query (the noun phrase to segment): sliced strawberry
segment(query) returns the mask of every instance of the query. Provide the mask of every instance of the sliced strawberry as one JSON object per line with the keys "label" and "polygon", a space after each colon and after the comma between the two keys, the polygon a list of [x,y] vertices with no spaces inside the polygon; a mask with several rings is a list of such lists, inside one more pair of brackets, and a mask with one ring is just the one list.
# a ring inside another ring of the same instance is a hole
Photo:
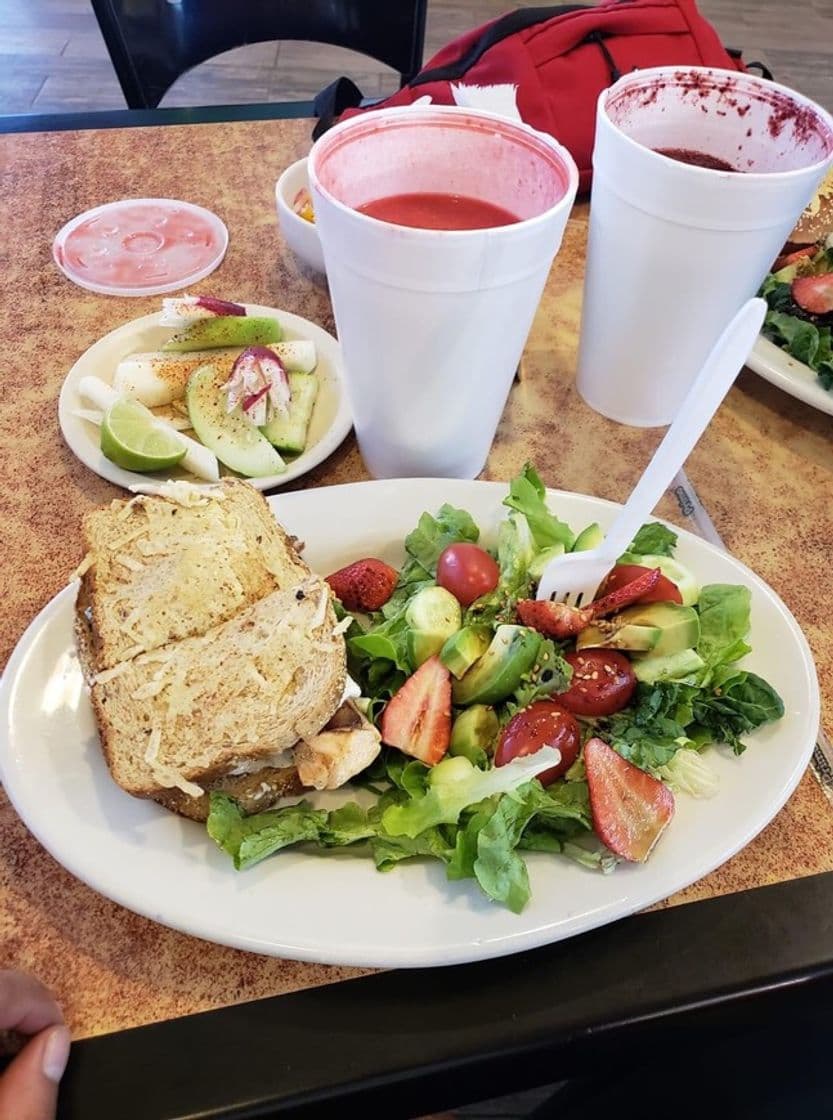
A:
{"label": "sliced strawberry", "polygon": [[627,761],[600,738],[592,738],[585,744],[584,759],[594,829],[604,844],[623,859],[635,862],[645,862],[654,846],[673,816],[675,806],[673,794],[667,786]]}
{"label": "sliced strawberry", "polygon": [[575,608],[559,602],[528,600],[519,600],[516,607],[518,617],[522,624],[536,630],[548,637],[562,639],[573,637],[589,626],[594,617],[592,608]]}
{"label": "sliced strawberry", "polygon": [[642,597],[655,589],[662,575],[660,568],[647,569],[626,584],[610,592],[600,599],[594,600],[590,607],[593,617],[603,617],[619,610],[628,605],[638,602]]}
{"label": "sliced strawberry", "polygon": [[[601,600],[610,593],[626,586],[638,577],[651,570],[643,565],[633,564],[617,564],[607,575],[597,591],[597,601]],[[640,597],[639,603],[662,602],[671,602],[682,603],[682,595],[677,585],[662,573],[653,589]]]}
{"label": "sliced strawberry", "polygon": [[398,581],[398,572],[379,559],[367,558],[357,561],[325,577],[333,592],[347,610],[369,612],[379,610],[390,598]]}
{"label": "sliced strawberry", "polygon": [[805,258],[809,259],[816,255],[818,251],[818,245],[814,243],[794,250],[788,251],[777,258],[772,269],[773,272],[779,271],[783,268]]}
{"label": "sliced strawberry", "polygon": [[381,722],[381,734],[383,742],[430,765],[434,765],[444,757],[450,744],[452,721],[452,696],[450,671],[443,665],[438,656],[434,655],[422,664],[393,697],[385,708]]}
{"label": "sliced strawberry", "polygon": [[823,315],[833,312],[833,272],[819,275],[809,275],[796,278],[791,285],[791,292],[794,302],[805,311],[815,315]]}

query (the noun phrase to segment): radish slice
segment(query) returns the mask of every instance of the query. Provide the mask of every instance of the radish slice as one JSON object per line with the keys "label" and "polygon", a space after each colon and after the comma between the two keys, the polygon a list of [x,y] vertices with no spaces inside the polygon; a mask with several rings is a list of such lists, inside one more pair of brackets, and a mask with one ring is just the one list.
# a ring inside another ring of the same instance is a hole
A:
{"label": "radish slice", "polygon": [[230,378],[223,387],[227,397],[227,413],[232,413],[239,405],[248,419],[257,427],[266,426],[275,410],[284,416],[288,413],[291,396],[291,391],[285,366],[273,349],[263,346],[254,346],[245,350],[235,361]]}
{"label": "radish slice", "polygon": [[198,319],[222,316],[243,316],[247,314],[245,307],[241,305],[209,296],[187,296],[163,299],[163,310],[158,322],[163,326],[180,327],[188,325]]}

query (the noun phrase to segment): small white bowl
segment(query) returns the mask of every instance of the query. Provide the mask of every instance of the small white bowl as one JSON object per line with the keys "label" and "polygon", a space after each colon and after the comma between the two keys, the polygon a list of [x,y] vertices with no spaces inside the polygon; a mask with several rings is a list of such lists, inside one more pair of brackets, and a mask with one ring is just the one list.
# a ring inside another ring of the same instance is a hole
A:
{"label": "small white bowl", "polygon": [[325,274],[324,258],[316,225],[299,216],[293,209],[293,202],[299,191],[305,188],[309,189],[306,157],[290,165],[281,175],[276,184],[276,203],[279,226],[286,242],[296,255],[313,269]]}

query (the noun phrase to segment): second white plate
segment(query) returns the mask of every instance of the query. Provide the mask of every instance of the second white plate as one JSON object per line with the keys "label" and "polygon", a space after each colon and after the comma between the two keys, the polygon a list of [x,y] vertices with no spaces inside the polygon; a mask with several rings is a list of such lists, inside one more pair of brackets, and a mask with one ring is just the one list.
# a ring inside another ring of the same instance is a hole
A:
{"label": "second white plate", "polygon": [[813,370],[761,335],[745,364],[756,373],[790,395],[828,414],[833,415],[833,392],[824,389]]}
{"label": "second white plate", "polygon": [[[133,320],[110,332],[95,343],[79,358],[66,377],[59,398],[59,423],[66,443],[82,462],[101,477],[125,488],[164,480],[169,477],[197,481],[190,474],[177,468],[169,472],[139,473],[123,469],[106,458],[100,450],[98,426],[75,415],[76,411],[89,406],[80,396],[77,385],[84,376],[94,375],[111,385],[118,361],[128,354],[159,349],[172,333],[171,328],[159,326],[160,312]],[[307,447],[301,455],[287,463],[287,470],[280,474],[248,480],[258,489],[264,491],[286,484],[317,466],[343,442],[353,425],[344,387],[340,347],[336,339],[322,328],[302,317],[275,308],[246,304],[248,314],[278,318],[286,340],[305,339],[315,343],[318,358],[317,373],[320,379],[319,392],[311,422]],[[232,473],[221,467],[221,473]]]}

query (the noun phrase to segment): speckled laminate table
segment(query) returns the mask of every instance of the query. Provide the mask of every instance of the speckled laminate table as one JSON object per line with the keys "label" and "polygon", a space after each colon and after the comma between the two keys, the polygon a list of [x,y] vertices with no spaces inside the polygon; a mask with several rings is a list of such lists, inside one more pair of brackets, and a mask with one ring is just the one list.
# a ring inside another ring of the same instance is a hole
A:
{"label": "speckled laminate table", "polygon": [[[0,330],[0,522],[2,529],[0,656],[3,664],[31,617],[63,586],[80,556],[79,521],[84,512],[118,492],[78,463],[63,443],[57,425],[57,395],[68,368],[94,340],[126,320],[156,309],[158,300],[103,298],[73,286],[54,267],[50,253],[51,238],[66,220],[91,206],[126,196],[175,196],[211,207],[227,222],[231,242],[223,265],[196,289],[283,308],[333,328],[324,282],[303,269],[281,241],[275,221],[273,183],[282,169],[309,149],[309,121],[265,121],[0,136],[0,251],[5,292]],[[357,977],[358,971],[262,958],[197,941],[125,911],[78,882],[45,853],[0,794],[0,928],[3,962],[31,969],[57,992],[77,1039]],[[833,544],[833,422],[745,371],[688,463],[689,473],[731,551],[769,582],[792,609],[807,635],[818,665],[826,730],[833,735],[833,639],[830,573]],[[577,396],[573,383],[587,216],[586,206],[576,206],[528,342],[520,380],[513,389],[484,477],[506,480],[528,457],[534,460],[549,485],[622,500],[641,471],[661,433],[621,427],[591,412]],[[667,901],[667,907],[833,870],[833,812],[813,774],[808,773],[783,811],[755,841],[718,871]],[[296,488],[359,480],[367,477],[352,438]],[[681,520],[670,499],[660,513]]]}

